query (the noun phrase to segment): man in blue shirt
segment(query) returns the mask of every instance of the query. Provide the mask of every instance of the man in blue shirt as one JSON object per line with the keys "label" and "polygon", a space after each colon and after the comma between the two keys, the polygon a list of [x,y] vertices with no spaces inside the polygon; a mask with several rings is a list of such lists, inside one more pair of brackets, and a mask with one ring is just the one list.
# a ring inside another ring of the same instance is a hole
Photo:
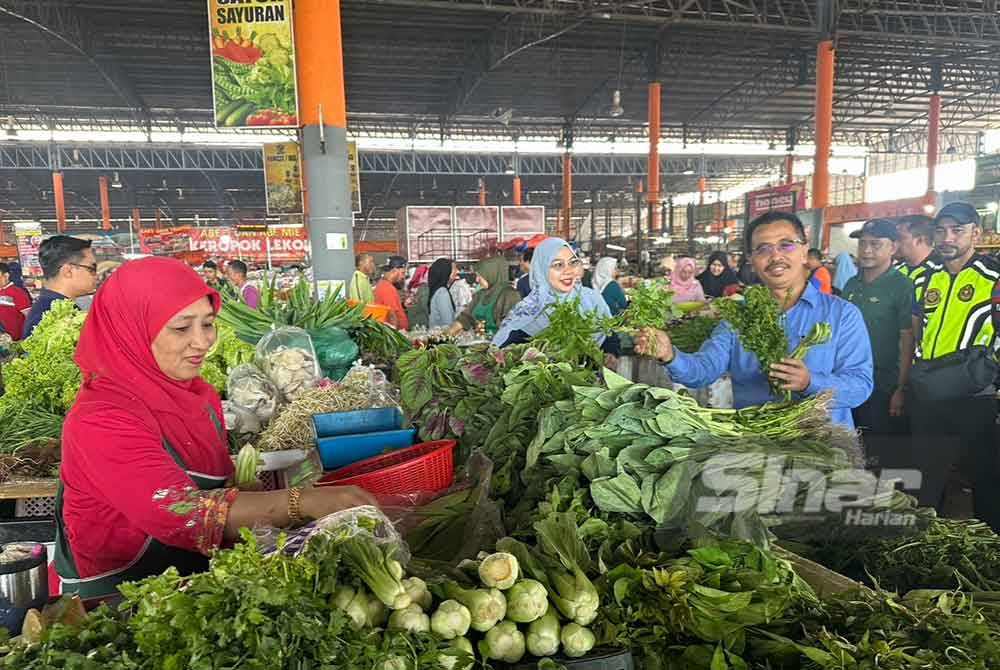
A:
{"label": "man in blue shirt", "polygon": [[74,300],[95,292],[97,280],[97,261],[90,241],[63,235],[57,235],[44,240],[39,247],[39,261],[45,278],[45,286],[27,314],[23,327],[22,338],[27,338],[54,302],[58,300]]}
{"label": "man in blue shirt", "polygon": [[873,389],[873,363],[869,337],[861,314],[855,306],[837,297],[823,294],[808,282],[807,243],[803,224],[795,214],[772,212],[753,220],[744,233],[754,271],[783,307],[783,327],[789,339],[789,353],[817,322],[828,322],[832,330],[832,341],[812,348],[803,360],[787,358],[773,365],[767,376],[761,371],[757,357],[744,348],[737,335],[727,322],[722,322],[697,353],[687,354],[675,350],[667,334],[650,328],[637,338],[636,351],[657,356],[674,381],[692,388],[707,386],[728,371],[733,381],[734,405],[738,408],[780,399],[771,394],[767,377],[781,381],[781,388],[795,393],[799,398],[827,391],[834,392],[829,410],[832,422],[854,428],[851,410],[867,400]]}

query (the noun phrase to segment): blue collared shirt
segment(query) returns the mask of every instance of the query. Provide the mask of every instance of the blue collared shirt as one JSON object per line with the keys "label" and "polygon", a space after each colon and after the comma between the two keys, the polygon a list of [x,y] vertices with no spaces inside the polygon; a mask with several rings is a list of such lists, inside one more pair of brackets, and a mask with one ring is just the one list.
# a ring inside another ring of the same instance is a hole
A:
{"label": "blue collared shirt", "polygon": [[[789,353],[817,322],[828,322],[832,330],[831,342],[811,348],[804,360],[811,375],[810,387],[797,397],[811,396],[826,390],[834,391],[829,413],[833,422],[854,428],[851,410],[865,402],[873,391],[873,360],[868,333],[860,311],[852,304],[838,297],[824,294],[808,283],[798,302],[785,313],[784,329],[789,338]],[[673,381],[692,388],[702,387],[712,383],[728,370],[732,377],[734,405],[738,408],[782,399],[771,394],[767,378],[761,371],[756,355],[745,350],[728,322],[722,321],[697,353],[691,354],[676,351],[674,360],[665,366]]]}

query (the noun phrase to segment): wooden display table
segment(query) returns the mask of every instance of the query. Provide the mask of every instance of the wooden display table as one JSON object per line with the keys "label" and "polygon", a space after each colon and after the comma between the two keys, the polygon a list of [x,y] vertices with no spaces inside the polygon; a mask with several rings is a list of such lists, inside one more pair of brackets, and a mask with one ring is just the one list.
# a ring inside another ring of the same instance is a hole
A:
{"label": "wooden display table", "polygon": [[20,479],[14,478],[0,485],[0,500],[32,498],[46,498],[55,496],[59,480],[54,478],[42,479]]}

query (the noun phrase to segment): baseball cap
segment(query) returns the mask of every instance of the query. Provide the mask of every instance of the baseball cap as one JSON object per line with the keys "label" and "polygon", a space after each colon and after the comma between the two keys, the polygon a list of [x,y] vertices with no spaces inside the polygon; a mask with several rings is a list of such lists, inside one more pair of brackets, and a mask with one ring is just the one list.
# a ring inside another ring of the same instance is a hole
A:
{"label": "baseball cap", "polygon": [[393,255],[388,258],[384,266],[384,270],[392,270],[400,268],[405,268],[407,265],[407,261],[404,257]]}
{"label": "baseball cap", "polygon": [[898,240],[898,235],[896,223],[888,219],[882,218],[876,218],[868,221],[858,230],[850,234],[851,238],[857,239],[864,235],[882,238],[886,238],[894,241]]}
{"label": "baseball cap", "polygon": [[940,222],[943,218],[950,218],[962,225],[972,224],[981,225],[981,218],[974,206],[966,202],[957,201],[946,204],[938,213],[934,220],[935,225]]}

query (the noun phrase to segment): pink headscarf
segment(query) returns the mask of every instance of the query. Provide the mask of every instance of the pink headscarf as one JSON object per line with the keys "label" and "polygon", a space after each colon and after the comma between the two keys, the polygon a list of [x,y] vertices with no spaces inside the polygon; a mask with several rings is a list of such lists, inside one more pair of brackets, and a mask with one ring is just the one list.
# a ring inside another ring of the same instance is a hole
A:
{"label": "pink headscarf", "polygon": [[[704,289],[696,277],[696,265],[694,259],[688,257],[678,258],[671,276],[670,288],[673,293],[673,303],[705,301]],[[690,270],[690,277],[687,281],[681,279],[682,270]]]}

